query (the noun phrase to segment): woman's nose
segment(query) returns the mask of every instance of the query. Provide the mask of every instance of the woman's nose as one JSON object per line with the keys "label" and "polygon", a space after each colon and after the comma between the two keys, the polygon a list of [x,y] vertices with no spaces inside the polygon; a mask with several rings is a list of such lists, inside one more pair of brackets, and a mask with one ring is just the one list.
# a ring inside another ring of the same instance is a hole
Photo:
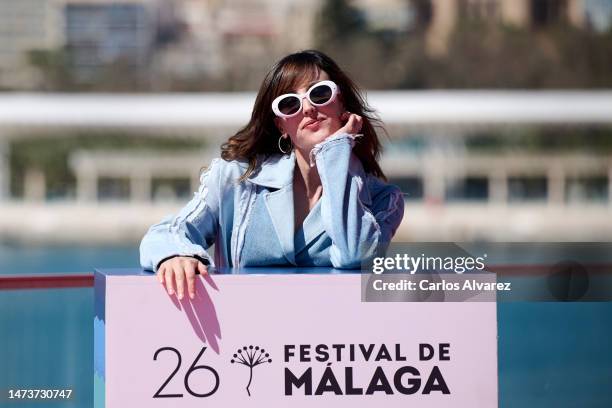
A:
{"label": "woman's nose", "polygon": [[302,100],[302,106],[303,114],[306,116],[310,116],[314,113],[316,113],[316,107],[312,105],[308,99],[307,98],[304,98],[303,102]]}

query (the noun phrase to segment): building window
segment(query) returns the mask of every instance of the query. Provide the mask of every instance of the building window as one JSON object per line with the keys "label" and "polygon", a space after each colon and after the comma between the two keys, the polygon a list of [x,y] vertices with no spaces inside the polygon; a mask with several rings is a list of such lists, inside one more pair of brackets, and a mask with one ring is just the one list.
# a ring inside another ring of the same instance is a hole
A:
{"label": "building window", "polygon": [[154,178],[152,181],[152,199],[155,201],[166,201],[183,200],[189,198],[192,192],[191,184],[189,178]]}
{"label": "building window", "polygon": [[565,18],[565,12],[567,8],[566,0],[531,0],[531,19],[534,27],[538,27],[553,24]]}
{"label": "building window", "polygon": [[580,177],[568,178],[565,191],[566,195],[566,200],[568,203],[589,202],[604,203],[608,201],[608,179],[604,176],[593,176],[589,177]]}
{"label": "building window", "polygon": [[545,201],[548,193],[548,185],[546,177],[540,176],[526,176],[524,177],[510,177],[508,180],[508,197],[510,202],[527,201]]}
{"label": "building window", "polygon": [[407,3],[406,16],[407,23],[406,24],[407,29],[421,31],[427,29],[432,21],[433,13],[432,5],[430,0],[412,0]]}
{"label": "building window", "polygon": [[488,200],[489,194],[489,185],[487,177],[467,177],[462,179],[447,181],[445,195],[447,201],[484,201]]}
{"label": "building window", "polygon": [[125,178],[102,177],[98,181],[98,201],[122,201],[129,200],[130,194],[130,187],[129,180]]}

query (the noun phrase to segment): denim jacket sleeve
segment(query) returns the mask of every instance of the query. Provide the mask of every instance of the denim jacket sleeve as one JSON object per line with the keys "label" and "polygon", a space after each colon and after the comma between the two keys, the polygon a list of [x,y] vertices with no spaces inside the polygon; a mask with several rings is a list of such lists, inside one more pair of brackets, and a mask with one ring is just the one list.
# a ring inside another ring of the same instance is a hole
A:
{"label": "denim jacket sleeve", "polygon": [[339,134],[315,146],[312,156],[315,160],[323,188],[321,207],[323,221],[325,229],[332,241],[330,252],[332,265],[337,268],[356,268],[364,261],[373,256],[389,243],[403,217],[404,204],[401,192],[396,186],[386,185],[374,194],[368,188],[368,177],[365,173],[361,161],[351,152],[355,141],[355,136],[347,134]]}
{"label": "denim jacket sleeve", "polygon": [[140,259],[141,265],[144,269],[156,271],[161,261],[174,256],[193,256],[209,264],[214,265],[213,259],[206,251],[214,242],[217,233],[220,196],[219,181],[219,169],[220,165],[218,159],[213,161],[206,171],[200,175],[200,187],[191,200],[177,215],[167,217],[159,223],[152,226],[145,235],[140,244]]}

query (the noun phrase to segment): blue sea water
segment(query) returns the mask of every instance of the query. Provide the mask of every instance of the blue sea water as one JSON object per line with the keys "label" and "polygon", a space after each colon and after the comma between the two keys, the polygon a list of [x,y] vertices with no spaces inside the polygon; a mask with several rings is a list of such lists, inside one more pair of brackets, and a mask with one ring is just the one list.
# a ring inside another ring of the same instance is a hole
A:
{"label": "blue sea water", "polygon": [[[0,290],[0,407],[88,407],[93,406],[93,288],[88,288],[64,289]],[[93,273],[95,268],[135,268],[139,266],[137,247],[107,247],[65,246],[41,247],[0,245],[0,275],[55,274]],[[42,401],[8,400],[8,389],[20,388],[49,389],[71,389],[73,394],[69,400]]]}
{"label": "blue sea water", "polygon": [[67,246],[45,247],[15,246],[0,245],[0,275],[54,273],[93,273],[94,268],[132,268],[139,267],[139,258],[137,246],[94,247],[86,246]]}

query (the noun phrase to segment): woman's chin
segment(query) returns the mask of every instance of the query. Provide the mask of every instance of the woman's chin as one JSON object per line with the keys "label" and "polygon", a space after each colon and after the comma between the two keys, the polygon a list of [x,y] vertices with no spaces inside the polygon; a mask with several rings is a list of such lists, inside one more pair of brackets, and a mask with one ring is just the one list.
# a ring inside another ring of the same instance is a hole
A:
{"label": "woman's chin", "polygon": [[303,149],[307,151],[311,150],[315,145],[322,142],[334,133],[336,130],[333,131],[327,126],[316,129],[303,129],[298,135],[298,139],[302,142],[297,144]]}
{"label": "woman's chin", "polygon": [[327,128],[319,128],[319,129],[307,132],[306,136],[305,134],[307,140],[313,145],[314,145],[323,141],[333,133]]}

